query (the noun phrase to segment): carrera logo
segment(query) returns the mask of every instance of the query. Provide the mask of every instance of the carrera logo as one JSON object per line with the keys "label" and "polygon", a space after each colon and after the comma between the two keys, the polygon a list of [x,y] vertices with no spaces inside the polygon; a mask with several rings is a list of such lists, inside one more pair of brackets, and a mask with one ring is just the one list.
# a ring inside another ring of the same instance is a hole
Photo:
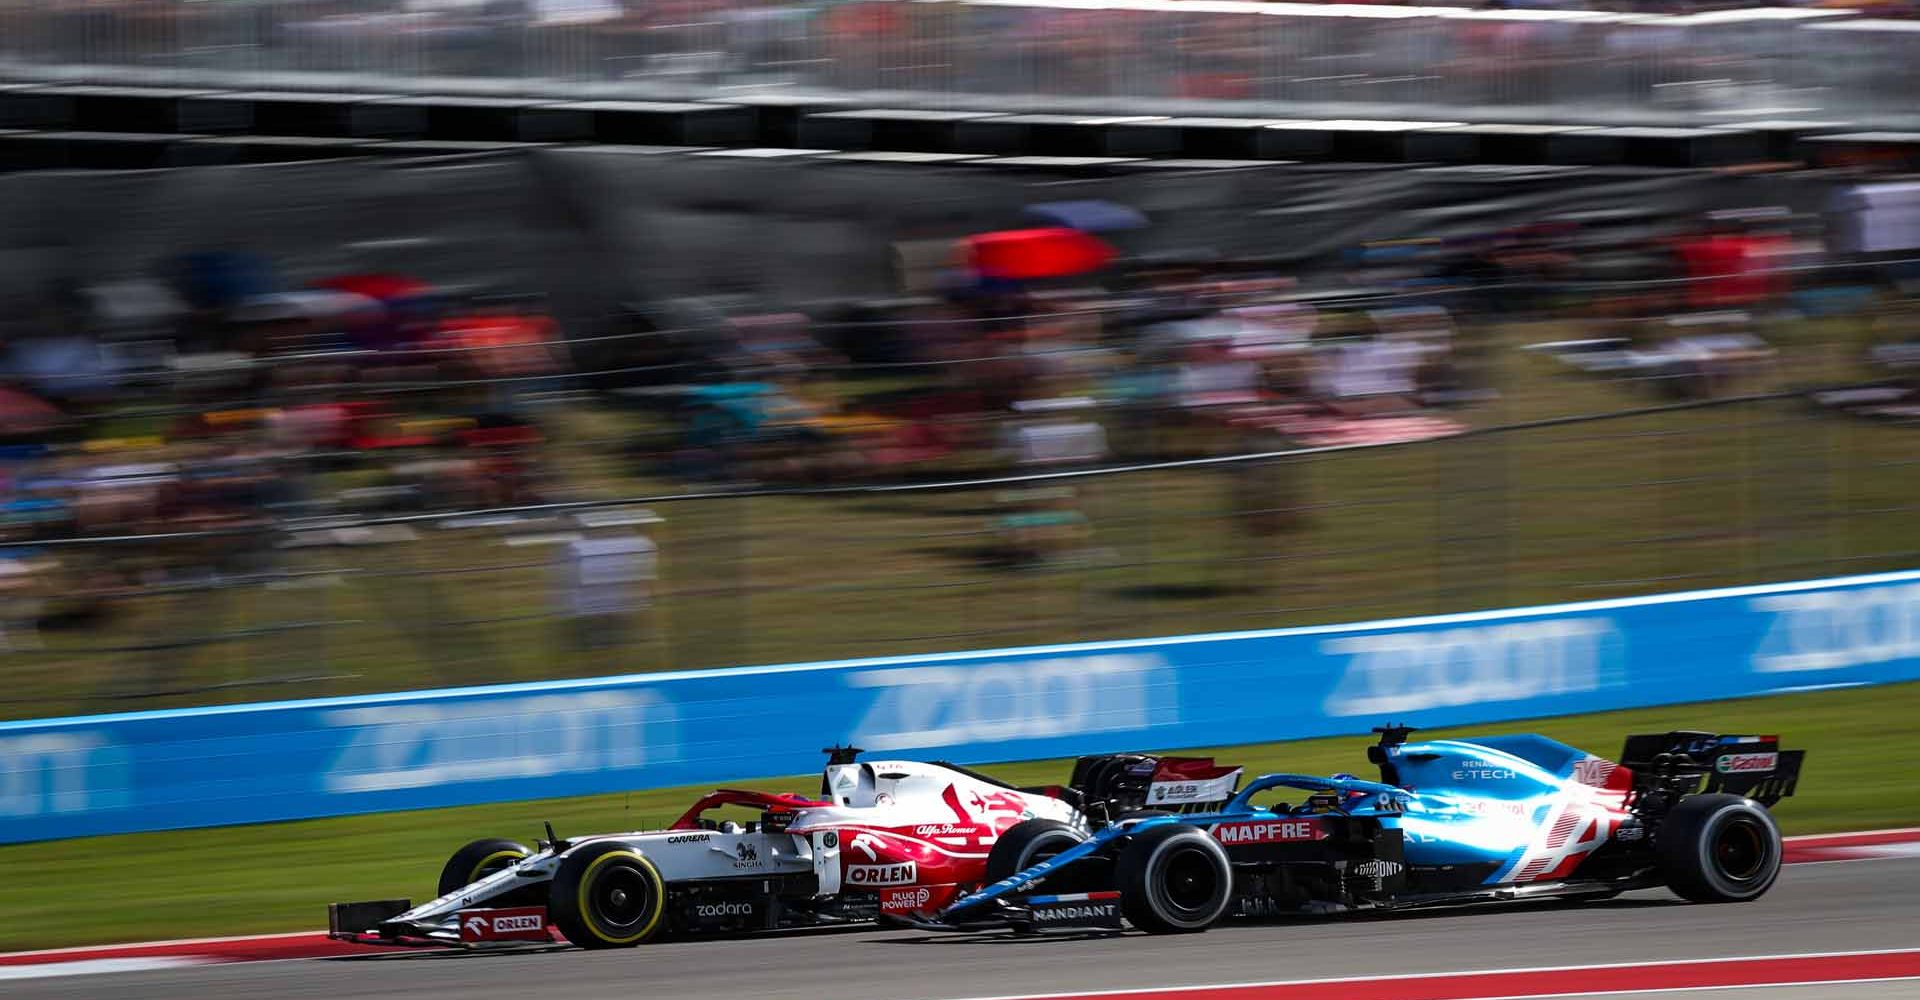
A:
{"label": "carrera logo", "polygon": [[1774,752],[1757,753],[1729,754],[1719,757],[1715,764],[1716,771],[1723,774],[1769,772],[1777,768],[1778,754]]}
{"label": "carrera logo", "polygon": [[878,887],[910,884],[917,880],[917,868],[914,862],[893,864],[875,865],[848,865],[845,872],[846,881],[849,885]]}
{"label": "carrera logo", "polygon": [[671,836],[667,838],[666,843],[671,844],[694,843],[704,842],[712,838],[712,834],[703,833],[701,834],[694,834]]}
{"label": "carrera logo", "polygon": [[1304,842],[1325,839],[1328,835],[1318,823],[1310,821],[1271,821],[1221,824],[1214,829],[1213,834],[1221,843],[1231,845]]}
{"label": "carrera logo", "polygon": [[902,914],[918,912],[929,908],[934,895],[930,888],[922,886],[913,888],[888,890],[881,894],[880,907],[882,912],[888,914]]}
{"label": "carrera logo", "polygon": [[537,907],[506,909],[480,909],[460,911],[458,915],[461,940],[468,942],[507,941],[549,941],[544,909]]}

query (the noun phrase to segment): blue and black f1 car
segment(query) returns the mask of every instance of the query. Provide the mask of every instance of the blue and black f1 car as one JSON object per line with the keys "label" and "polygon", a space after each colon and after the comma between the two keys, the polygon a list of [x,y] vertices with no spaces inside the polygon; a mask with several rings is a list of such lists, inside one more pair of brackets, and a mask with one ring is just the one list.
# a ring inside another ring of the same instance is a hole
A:
{"label": "blue and black f1 car", "polygon": [[1048,819],[1027,820],[1004,833],[991,851],[987,886],[912,924],[932,929],[1120,927],[1122,920],[1150,933],[1201,932],[1223,918],[1447,905],[1544,897],[1602,897],[1663,884],[1692,902],[1733,902],[1757,899],[1774,883],[1782,860],[1781,835],[1768,809],[1794,790],[1805,752],[1780,750],[1777,737],[1678,732],[1629,737],[1618,764],[1535,734],[1408,742],[1409,727],[1385,727],[1369,753],[1381,780],[1282,773],[1260,776],[1227,798],[1174,813],[1144,811],[1115,818],[1092,833]]}

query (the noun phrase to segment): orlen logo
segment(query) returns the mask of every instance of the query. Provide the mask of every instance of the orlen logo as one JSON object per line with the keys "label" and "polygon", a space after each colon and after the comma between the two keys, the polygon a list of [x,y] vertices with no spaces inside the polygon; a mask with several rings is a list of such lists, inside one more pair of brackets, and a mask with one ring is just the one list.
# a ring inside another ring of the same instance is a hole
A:
{"label": "orlen logo", "polygon": [[1730,754],[1721,756],[1715,763],[1715,770],[1722,774],[1739,773],[1770,772],[1776,768],[1779,754],[1772,752],[1758,753]]}
{"label": "orlen logo", "polygon": [[328,712],[326,724],[353,732],[351,741],[332,762],[324,782],[328,792],[349,793],[425,787],[462,782],[544,777],[558,774],[634,768],[672,758],[676,748],[673,705],[649,691],[604,692],[448,703],[411,703]]}
{"label": "orlen logo", "polygon": [[1776,614],[1753,657],[1753,670],[1764,673],[1828,670],[1920,657],[1920,583],[1775,595],[1753,599],[1754,610]]}
{"label": "orlen logo", "polygon": [[848,865],[845,871],[845,879],[848,884],[860,886],[889,886],[910,884],[917,880],[916,864],[912,862],[894,864],[874,865]]}
{"label": "orlen logo", "polygon": [[550,937],[546,929],[544,909],[536,906],[495,910],[484,909],[459,911],[457,915],[462,940],[468,942],[499,941],[503,940],[548,941]]}
{"label": "orlen logo", "polygon": [[1232,845],[1302,842],[1325,839],[1327,834],[1317,821],[1272,821],[1268,822],[1250,822],[1221,824],[1214,829],[1213,834],[1221,843]]}
{"label": "orlen logo", "polygon": [[1440,630],[1372,634],[1333,639],[1322,644],[1323,653],[1352,656],[1341,679],[1323,705],[1327,714],[1338,717],[1419,711],[1440,707],[1521,700],[1594,691],[1618,683],[1613,667],[1620,661],[1623,637],[1608,617],[1581,617]]}
{"label": "orlen logo", "polygon": [[26,817],[67,814],[127,808],[131,806],[132,767],[128,751],[98,732],[41,733],[0,739],[0,817]]}
{"label": "orlen logo", "polygon": [[850,687],[880,689],[856,730],[855,741],[873,750],[889,750],[1146,729],[1180,722],[1173,672],[1158,655],[1116,654],[974,665],[917,666],[858,672],[847,677]]}

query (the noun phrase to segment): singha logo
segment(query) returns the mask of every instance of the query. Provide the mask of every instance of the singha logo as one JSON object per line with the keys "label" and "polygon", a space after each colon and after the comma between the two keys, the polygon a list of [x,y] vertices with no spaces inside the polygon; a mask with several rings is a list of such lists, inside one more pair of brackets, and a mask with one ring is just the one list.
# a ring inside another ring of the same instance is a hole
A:
{"label": "singha logo", "polygon": [[736,846],[736,860],[733,867],[742,868],[758,867],[760,863],[756,849],[748,843],[742,842]]}

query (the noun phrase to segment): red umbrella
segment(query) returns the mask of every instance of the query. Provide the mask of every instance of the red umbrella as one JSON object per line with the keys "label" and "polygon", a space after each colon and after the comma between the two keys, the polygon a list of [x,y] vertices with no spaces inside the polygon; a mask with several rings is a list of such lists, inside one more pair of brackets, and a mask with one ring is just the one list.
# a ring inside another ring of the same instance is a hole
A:
{"label": "red umbrella", "polygon": [[1007,280],[1032,280],[1070,276],[1092,272],[1110,263],[1117,254],[1112,247],[1089,234],[1071,228],[1039,228],[995,232],[969,237],[968,243],[974,268],[984,277]]}
{"label": "red umbrella", "polygon": [[428,293],[432,289],[428,284],[410,276],[391,274],[373,273],[337,276],[318,282],[317,287],[358,295],[384,302],[415,297]]}
{"label": "red umbrella", "polygon": [[434,348],[447,350],[446,358],[458,361],[485,377],[508,377],[547,374],[558,370],[562,364],[556,324],[546,317],[510,315],[468,315],[442,321],[433,342]]}
{"label": "red umbrella", "polygon": [[23,436],[43,433],[57,426],[64,418],[60,410],[38,398],[16,389],[0,386],[0,435],[13,436]]}

